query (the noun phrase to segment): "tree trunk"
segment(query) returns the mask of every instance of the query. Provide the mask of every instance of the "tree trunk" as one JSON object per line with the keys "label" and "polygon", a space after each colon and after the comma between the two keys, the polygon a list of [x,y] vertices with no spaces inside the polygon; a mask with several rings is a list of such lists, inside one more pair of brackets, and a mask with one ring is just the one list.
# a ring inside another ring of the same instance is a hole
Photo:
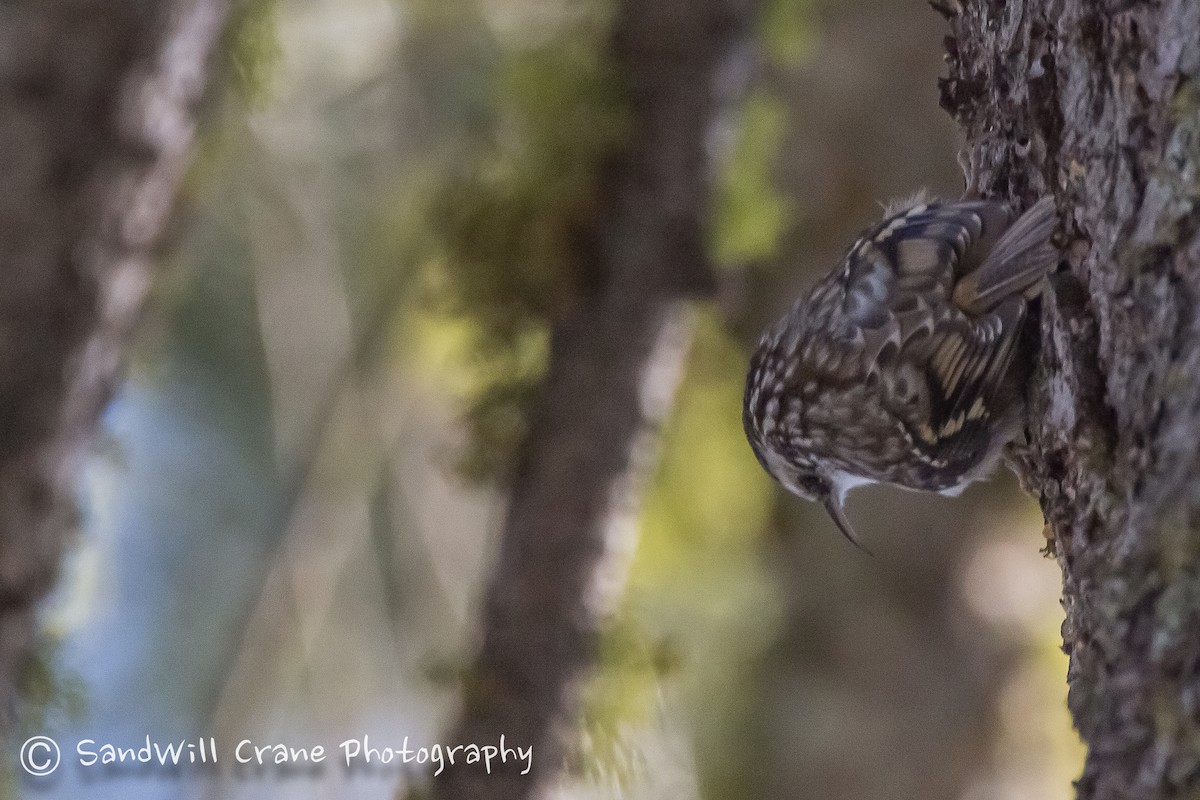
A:
{"label": "tree trunk", "polygon": [[1030,201],[1049,192],[1059,200],[1063,267],[1042,307],[1040,367],[1031,387],[1029,482],[1040,494],[1064,580],[1064,646],[1071,657],[1069,707],[1089,750],[1077,796],[1107,800],[1195,797],[1200,793],[1200,432],[1200,74],[1200,4],[1193,0],[1100,3],[1093,0],[1034,0],[1007,2],[937,2],[951,18],[950,75],[943,85],[943,103],[963,125],[979,188],[986,194]]}
{"label": "tree trunk", "polygon": [[11,708],[20,672],[34,635],[34,605],[51,584],[67,537],[76,520],[74,485],[101,411],[115,389],[129,339],[151,281],[150,253],[168,215],[192,137],[194,107],[204,87],[208,59],[227,13],[227,0],[149,0],[113,2],[82,0],[36,0],[0,5],[0,279],[0,708]]}
{"label": "tree trunk", "polygon": [[436,796],[453,799],[543,797],[561,772],[566,749],[577,723],[578,690],[594,662],[596,633],[623,584],[625,560],[631,549],[640,484],[653,460],[658,424],[670,406],[675,383],[686,356],[690,325],[682,301],[710,288],[700,223],[708,205],[712,136],[721,85],[731,59],[745,58],[754,0],[624,0],[619,7],[611,55],[629,95],[632,125],[626,148],[613,156],[602,173],[602,208],[579,240],[587,274],[596,276],[594,291],[553,330],[549,369],[538,412],[522,451],[483,613],[481,650],[465,687],[463,712],[448,742],[496,744],[503,733],[508,747],[533,747],[532,770],[522,776],[523,762],[486,773],[478,764],[448,769],[433,785]]}

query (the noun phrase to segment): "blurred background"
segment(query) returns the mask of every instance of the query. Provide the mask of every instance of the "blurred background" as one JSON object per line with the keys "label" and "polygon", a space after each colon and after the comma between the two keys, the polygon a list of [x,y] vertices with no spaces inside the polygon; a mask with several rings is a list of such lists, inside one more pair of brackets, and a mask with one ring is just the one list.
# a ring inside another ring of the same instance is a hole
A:
{"label": "blurred background", "polygon": [[[225,43],[223,80],[205,112],[205,126],[169,241],[153,306],[123,390],[109,409],[81,497],[84,525],[42,619],[49,632],[31,732],[120,743],[199,737],[307,746],[367,735],[380,743],[441,741],[457,709],[457,676],[474,649],[479,605],[505,509],[505,477],[548,358],[549,295],[561,284],[555,232],[584,201],[599,155],[622,135],[622,107],[602,57],[611,9],[599,0],[258,0],[241,5]],[[586,697],[562,798],[933,798],[1050,800],[1068,797],[1083,757],[1065,710],[1066,659],[1059,650],[1058,567],[1044,556],[1039,511],[1008,473],[953,500],[869,488],[854,494],[849,512],[875,559],[848,546],[820,509],[783,495],[760,469],[742,435],[740,413],[745,364],[758,332],[834,261],[885,200],[923,187],[953,197],[962,190],[954,126],[937,104],[943,21],[920,0],[770,0],[760,20],[752,88],[725,125],[707,244],[723,285],[717,301],[697,305],[694,340],[640,514],[640,541]],[[67,769],[50,781],[21,781],[18,795],[118,798],[386,798],[429,770],[215,773],[138,769],[100,773]]]}

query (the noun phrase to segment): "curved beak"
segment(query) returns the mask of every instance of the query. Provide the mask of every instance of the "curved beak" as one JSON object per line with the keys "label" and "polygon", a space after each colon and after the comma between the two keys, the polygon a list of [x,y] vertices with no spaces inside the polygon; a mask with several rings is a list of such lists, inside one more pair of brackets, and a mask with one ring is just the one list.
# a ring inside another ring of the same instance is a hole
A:
{"label": "curved beak", "polygon": [[840,497],[831,491],[824,494],[823,503],[825,508],[845,538],[866,554],[873,557],[871,551],[861,544],[847,518]]}

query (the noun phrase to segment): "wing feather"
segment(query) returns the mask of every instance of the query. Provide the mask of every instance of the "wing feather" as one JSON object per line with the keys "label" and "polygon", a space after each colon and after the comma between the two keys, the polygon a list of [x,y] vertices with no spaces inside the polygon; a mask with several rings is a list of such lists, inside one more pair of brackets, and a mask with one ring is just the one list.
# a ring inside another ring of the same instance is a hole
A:
{"label": "wing feather", "polygon": [[973,462],[990,446],[993,415],[1011,407],[1012,380],[1007,380],[1026,312],[1026,298],[1033,295],[1058,258],[1049,240],[1057,221],[1053,199],[1046,197],[1015,220],[1009,207],[989,200],[943,204],[923,201],[885,220],[866,233],[848,253],[844,275],[846,317],[862,331],[863,354],[868,362],[868,372],[878,376],[887,406],[908,428],[915,449],[934,467],[948,469]]}

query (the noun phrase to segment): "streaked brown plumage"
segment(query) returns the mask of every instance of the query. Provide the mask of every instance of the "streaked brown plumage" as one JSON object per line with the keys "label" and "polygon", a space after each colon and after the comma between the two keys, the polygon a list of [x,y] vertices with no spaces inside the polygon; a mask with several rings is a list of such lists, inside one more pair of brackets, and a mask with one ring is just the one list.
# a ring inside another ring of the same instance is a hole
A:
{"label": "streaked brown plumage", "polygon": [[1018,352],[1028,301],[1040,294],[1058,255],[1049,241],[1057,222],[1053,198],[1044,198],[1020,216],[998,201],[968,200],[946,203],[917,196],[896,209],[887,209],[884,220],[863,234],[838,265],[763,336],[749,366],[742,419],[751,446],[764,468],[800,497],[822,502],[845,535],[857,543],[843,512],[844,493],[863,482],[880,482],[918,490],[955,493],[971,481],[989,474],[1023,422],[1021,383],[1027,374],[1029,354]]}

